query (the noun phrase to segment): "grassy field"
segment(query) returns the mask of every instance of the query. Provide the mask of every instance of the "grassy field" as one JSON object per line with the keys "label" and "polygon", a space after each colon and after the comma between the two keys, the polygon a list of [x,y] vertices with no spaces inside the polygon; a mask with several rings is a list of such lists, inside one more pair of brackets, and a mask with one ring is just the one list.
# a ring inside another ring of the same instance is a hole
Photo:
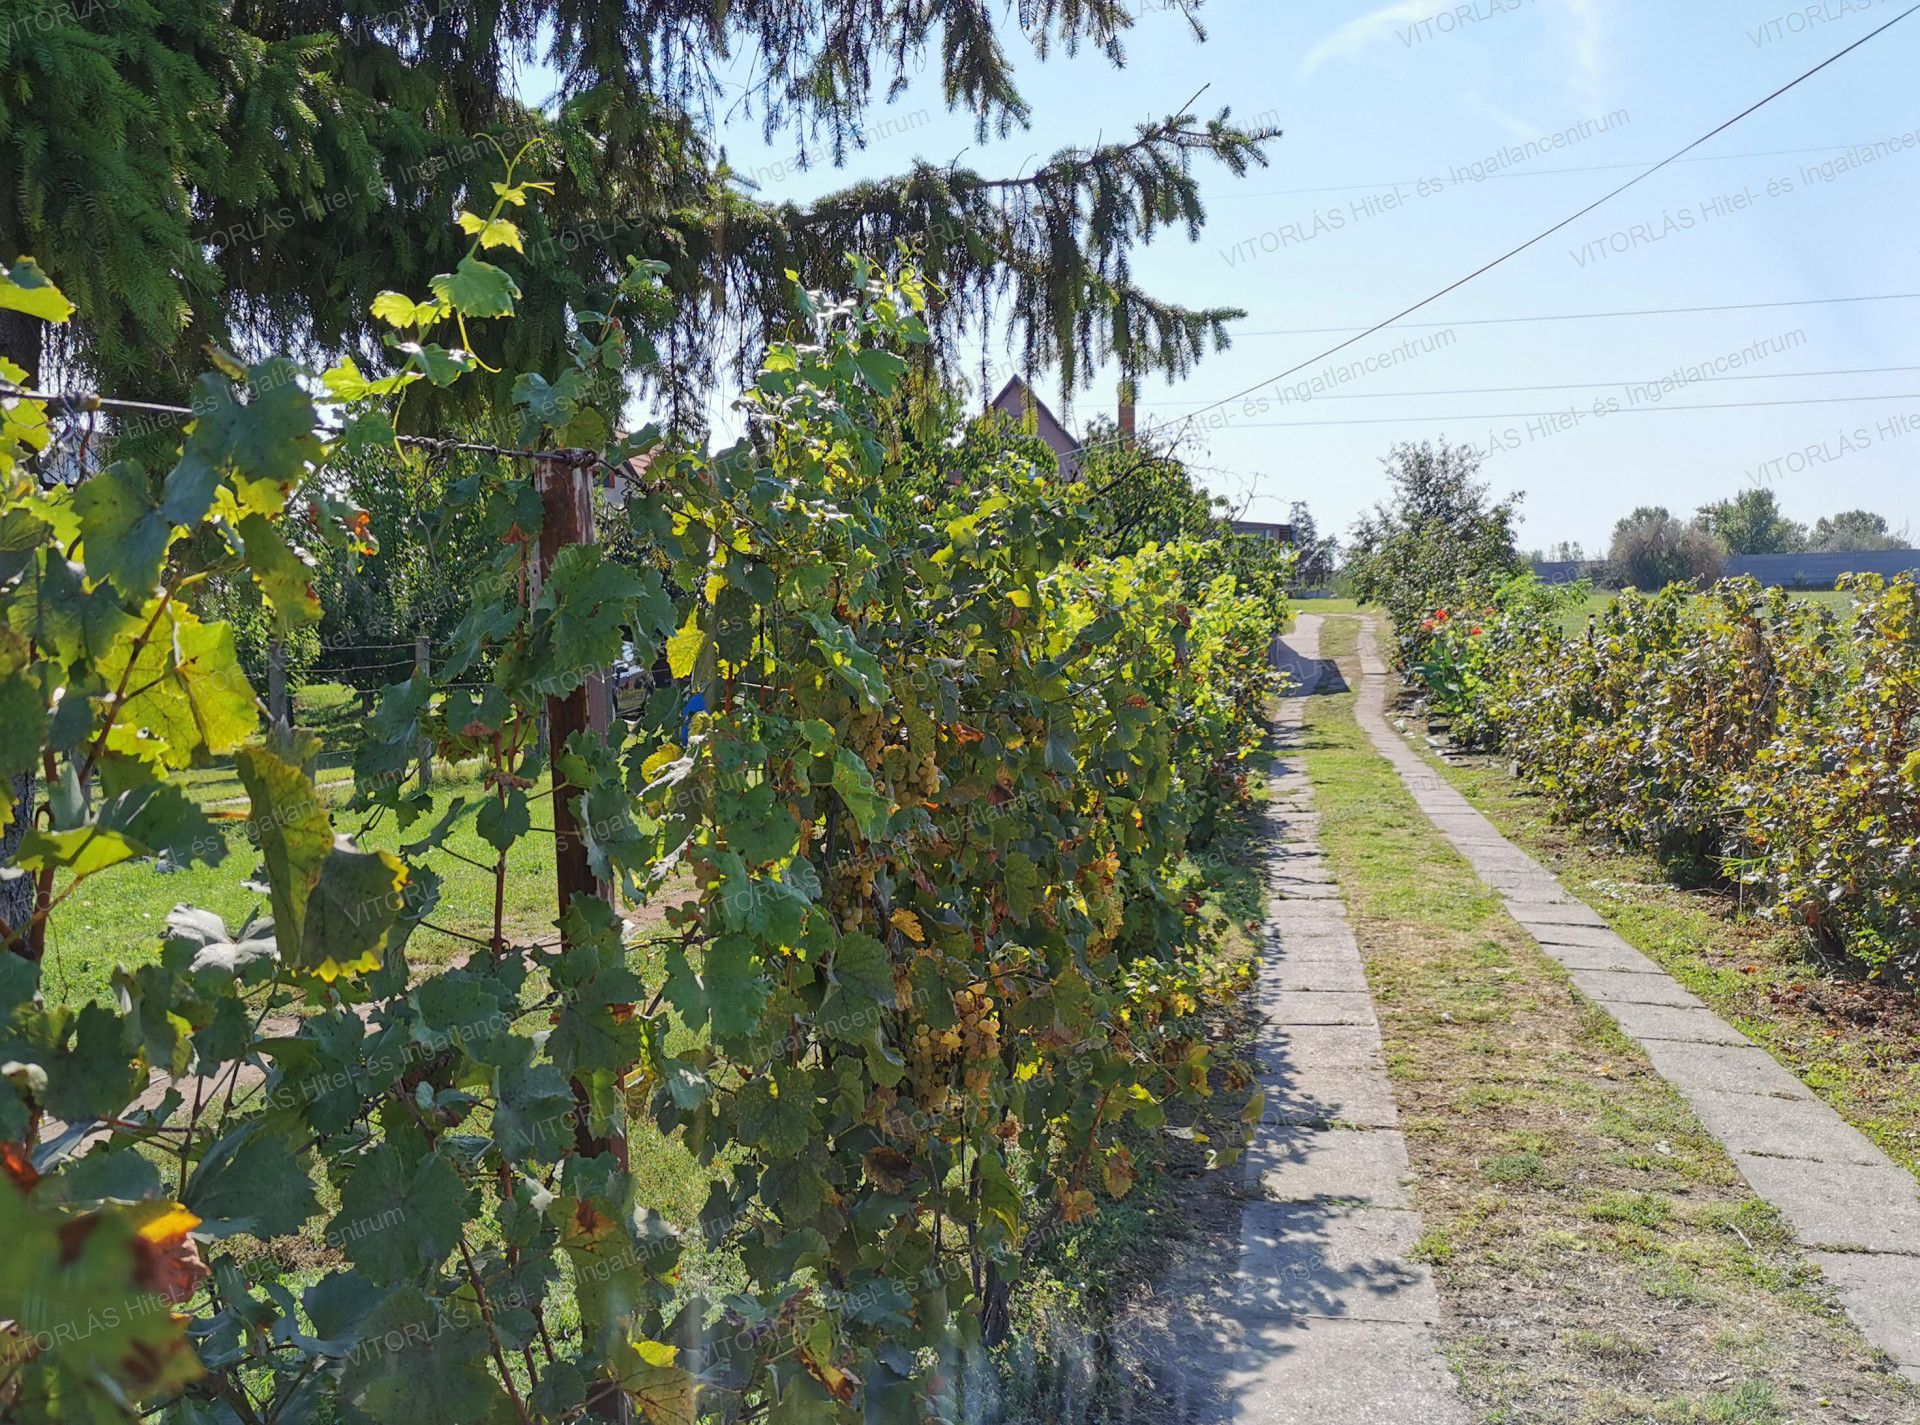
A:
{"label": "grassy field", "polygon": [[[1443,1291],[1442,1344],[1483,1421],[1629,1425],[1716,1421],[1763,1425],[1818,1419],[1911,1422],[1919,1396],[1882,1370],[1794,1248],[1784,1223],[1745,1186],[1726,1154],[1605,1013],[1584,999],[1428,822],[1355,721],[1351,692],[1309,699],[1305,745],[1327,852],[1347,898],[1375,1001],[1413,1166],[1425,1233],[1420,1245]],[[1323,653],[1340,656],[1353,685],[1355,619],[1329,622]]]}
{"label": "grassy field", "polygon": [[[1569,632],[1579,631],[1587,627],[1588,619],[1606,611],[1619,596],[1613,591],[1594,591],[1589,594],[1584,603],[1568,611],[1563,620],[1563,627]],[[1831,608],[1835,613],[1844,616],[1852,606],[1851,596],[1842,592],[1827,590],[1806,590],[1793,593],[1795,598]],[[1309,611],[1319,611],[1317,604]]]}

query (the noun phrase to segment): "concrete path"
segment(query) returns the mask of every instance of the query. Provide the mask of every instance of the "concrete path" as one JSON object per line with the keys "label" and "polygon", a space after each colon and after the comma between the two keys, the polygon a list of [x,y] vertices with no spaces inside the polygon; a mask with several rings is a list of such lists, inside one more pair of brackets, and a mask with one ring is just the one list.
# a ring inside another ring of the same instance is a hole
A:
{"label": "concrete path", "polygon": [[[1246,1163],[1238,1251],[1222,1251],[1175,1333],[1179,1359],[1162,1371],[1187,1420],[1213,1425],[1461,1425],[1470,1418],[1430,1334],[1440,1307],[1431,1274],[1409,1258],[1422,1229],[1408,1192],[1409,1164],[1383,1060],[1378,1024],[1338,887],[1319,848],[1310,787],[1297,757],[1302,698],[1285,703],[1275,730],[1282,757],[1272,778],[1266,858],[1270,896],[1259,1004],[1264,1023],[1256,1046],[1267,1107]],[[1303,616],[1287,643],[1297,687],[1308,689],[1337,672],[1318,662],[1318,616]]]}
{"label": "concrete path", "polygon": [[1506,838],[1393,729],[1386,718],[1390,676],[1373,625],[1363,625],[1357,717],[1373,744],[1398,772],[1423,812],[1505,902],[1506,909],[1647,1054],[1729,1152],[1756,1193],[1780,1212],[1835,1288],[1845,1309],[1867,1339],[1890,1355],[1908,1378],[1920,1384],[1920,1183],[1855,1130],[1764,1050],[1754,1045],[1613,931],[1599,915],[1567,893],[1552,874]]}

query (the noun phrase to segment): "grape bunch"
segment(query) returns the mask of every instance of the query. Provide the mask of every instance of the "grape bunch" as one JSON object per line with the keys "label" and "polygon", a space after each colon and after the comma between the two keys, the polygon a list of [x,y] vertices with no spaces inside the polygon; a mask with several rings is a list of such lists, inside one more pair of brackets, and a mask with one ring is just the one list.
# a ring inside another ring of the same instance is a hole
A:
{"label": "grape bunch", "polygon": [[938,1030],[923,1020],[914,1024],[907,1048],[908,1071],[917,1100],[932,1112],[944,1111],[952,1104],[956,1073],[967,1097],[978,1099],[989,1089],[1000,1048],[1000,1022],[993,997],[985,991],[968,988],[957,991],[953,1001],[960,1021],[951,1028]]}

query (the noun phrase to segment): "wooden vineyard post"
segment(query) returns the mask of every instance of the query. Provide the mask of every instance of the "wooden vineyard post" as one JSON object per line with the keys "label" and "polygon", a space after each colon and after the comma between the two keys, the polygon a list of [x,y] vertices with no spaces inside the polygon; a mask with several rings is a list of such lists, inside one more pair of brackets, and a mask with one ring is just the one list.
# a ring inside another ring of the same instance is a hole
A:
{"label": "wooden vineyard post", "polygon": [[[415,675],[425,684],[430,681],[430,640],[427,634],[416,635],[414,658]],[[433,752],[431,740],[423,736],[419,744],[420,765],[419,774],[419,783],[422,789],[430,789],[432,784]]]}
{"label": "wooden vineyard post", "polygon": [[291,730],[291,718],[288,703],[286,677],[286,652],[284,639],[276,635],[269,644],[268,695],[269,719],[276,731]]}
{"label": "wooden vineyard post", "polygon": [[[607,732],[605,671],[598,671],[567,696],[546,699],[550,763],[554,769],[553,807],[556,847],[558,907],[563,916],[574,894],[583,894],[611,902],[611,887],[595,878],[589,864],[586,845],[570,802],[580,789],[563,783],[559,770],[560,757],[569,736],[576,731]],[[571,545],[597,543],[587,467],[555,459],[540,460],[536,480],[543,506],[539,567],[543,582],[561,550]]]}
{"label": "wooden vineyard post", "polygon": [[[596,732],[604,736],[609,726],[605,670],[596,670],[573,693],[545,700],[553,790],[551,801],[555,839],[557,904],[562,920],[576,894],[613,903],[612,887],[594,876],[579,821],[571,803],[581,789],[565,781],[560,771],[561,755],[573,732]],[[559,459],[541,459],[536,466],[536,486],[544,508],[537,569],[543,584],[560,551],[572,545],[597,543],[588,465]],[[574,1126],[577,1148],[586,1157],[609,1154],[625,1169],[629,1158],[623,1122],[616,1121],[606,1136],[593,1134],[588,1090],[577,1077],[572,1084],[575,1097]]]}

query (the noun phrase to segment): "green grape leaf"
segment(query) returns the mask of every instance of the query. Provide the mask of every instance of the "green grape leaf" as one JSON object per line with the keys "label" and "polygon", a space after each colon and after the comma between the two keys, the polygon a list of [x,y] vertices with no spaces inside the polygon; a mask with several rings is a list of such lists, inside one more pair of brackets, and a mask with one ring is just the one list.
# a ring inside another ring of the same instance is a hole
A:
{"label": "green grape leaf", "polygon": [[414,361],[434,385],[448,386],[465,373],[475,368],[477,363],[471,352],[459,348],[449,349],[439,345],[409,342],[398,344],[397,349]]}
{"label": "green grape leaf", "polygon": [[390,853],[358,851],[347,838],[335,838],[329,814],[298,765],[258,742],[242,749],[235,761],[252,803],[252,820],[266,867],[277,937],[284,963],[328,981],[377,969],[406,908],[407,866]]}
{"label": "green grape leaf", "polygon": [[251,1120],[230,1132],[206,1151],[189,1178],[181,1201],[204,1220],[196,1230],[201,1236],[219,1238],[240,1235],[267,1238],[293,1233],[320,1211],[310,1167],[310,1154],[296,1151],[295,1145],[271,1131],[261,1119]]}
{"label": "green grape leaf", "polygon": [[82,482],[72,498],[80,520],[83,552],[90,578],[107,580],[127,598],[145,598],[157,584],[166,553],[177,532],[153,501],[145,469],[131,461],[116,461]]}
{"label": "green grape leaf", "polygon": [[714,1037],[725,1039],[750,1034],[758,1024],[767,998],[768,984],[756,956],[754,943],[748,936],[734,934],[719,936],[708,949],[703,976],[710,1009]]}
{"label": "green grape leaf", "polygon": [[142,623],[155,618],[153,635],[136,649],[131,639],[117,640],[98,660],[95,668],[110,687],[124,683],[129,696],[109,737],[108,748],[120,754],[174,768],[189,767],[198,756],[234,753],[259,727],[255,698],[238,661],[231,627],[221,623],[206,624],[180,603],[171,601],[156,617],[152,602],[141,613]]}
{"label": "green grape leaf", "polygon": [[474,1425],[499,1419],[507,1407],[505,1394],[488,1367],[489,1349],[485,1329],[466,1313],[452,1317],[415,1286],[395,1290],[360,1323],[358,1334],[361,1345],[347,1355],[340,1377],[339,1394],[344,1401],[378,1425]]}
{"label": "green grape leaf", "polygon": [[[289,944],[298,944],[305,921],[306,904],[322,863],[335,844],[330,817],[297,761],[284,758],[264,744],[249,744],[236,755],[236,769],[251,801],[253,831],[265,862],[276,933]],[[304,746],[294,748],[293,757],[303,757],[308,749]]]}
{"label": "green grape leaf", "polygon": [[359,1158],[341,1194],[339,1210],[327,1227],[326,1241],[342,1250],[366,1279],[378,1286],[393,1286],[433,1270],[455,1251],[469,1210],[467,1189],[455,1167],[441,1153],[429,1153],[416,1165],[391,1144],[381,1143]]}
{"label": "green grape leaf", "polygon": [[888,799],[876,789],[870,771],[860,757],[850,749],[841,748],[836,752],[831,784],[863,835],[870,839],[877,839],[885,835],[890,818],[890,805]]}
{"label": "green grape leaf", "polygon": [[436,275],[429,284],[436,297],[459,315],[477,318],[493,318],[511,315],[520,292],[512,277],[503,269],[471,256],[462,259],[454,273]]}
{"label": "green grape leaf", "polygon": [[431,326],[445,314],[439,303],[431,301],[419,303],[397,291],[387,290],[378,294],[370,305],[370,312],[376,318],[398,328]]}
{"label": "green grape leaf", "polygon": [[76,308],[50,280],[32,257],[22,255],[0,275],[0,308],[15,310],[51,323],[65,323]]}
{"label": "green grape leaf", "polygon": [[814,630],[813,646],[837,676],[868,706],[877,708],[885,705],[890,695],[880,663],[873,653],[859,646],[851,629],[837,621],[809,612],[805,617]]}
{"label": "green grape leaf", "polygon": [[789,810],[777,801],[772,786],[763,781],[739,793],[723,787],[717,797],[719,820],[726,830],[728,845],[750,865],[762,865],[786,859],[795,851],[800,831],[799,823]]}
{"label": "green grape leaf", "polygon": [[406,368],[384,377],[369,378],[364,375],[351,355],[347,355],[322,375],[322,384],[336,402],[353,403],[395,394],[423,377],[420,371]]}
{"label": "green grape leaf", "polygon": [[885,945],[873,936],[857,932],[844,935],[835,948],[832,963],[833,980],[845,993],[889,1007],[893,1007],[898,997],[891,957]]}
{"label": "green grape leaf", "polygon": [[542,589],[540,607],[552,612],[553,655],[561,675],[541,685],[551,695],[560,695],[579,687],[589,675],[605,670],[622,655],[623,628],[640,621],[639,606],[664,598],[657,573],[636,571],[609,559],[598,546],[574,545],[561,550]]}
{"label": "green grape leaf", "polygon": [[379,969],[392,932],[405,911],[409,871],[392,853],[359,851],[343,838],[325,857],[306,904],[299,953],[289,960],[294,968],[310,970],[325,982]]}
{"label": "green grape leaf", "polygon": [[147,1067],[135,1040],[133,1023],[96,1002],[83,1006],[74,1020],[72,1045],[63,1046],[47,1065],[47,1086],[42,1100],[49,1113],[69,1121],[110,1117],[120,1114],[148,1082]]}
{"label": "green grape leaf", "polygon": [[300,381],[302,369],[284,358],[274,358],[254,366],[248,371],[247,400],[241,403],[232,382],[211,375],[201,377],[194,389],[195,427],[189,439],[189,449],[200,452],[215,469],[233,468],[235,493],[244,511],[275,515],[283,508],[287,492],[325,458],[318,434],[320,420],[312,399]]}
{"label": "green grape leaf", "polygon": [[27,869],[63,868],[79,879],[132,857],[165,855],[173,865],[216,864],[226,856],[225,840],[197,804],[171,783],[147,783],[107,799],[92,822],[60,832],[29,828],[19,847],[18,864]]}
{"label": "green grape leaf", "polygon": [[476,814],[475,829],[480,838],[500,852],[508,851],[531,827],[531,818],[525,792],[517,788],[508,790],[504,798],[490,798],[482,804]]}
{"label": "green grape leaf", "polygon": [[497,1105],[493,1125],[494,1138],[503,1156],[514,1162],[529,1159],[544,1162],[558,1161],[572,1145],[574,1134],[574,1098],[564,1078],[553,1064],[504,1067],[496,1072]]}
{"label": "green grape leaf", "polygon": [[22,668],[0,674],[0,779],[10,779],[16,775],[37,768],[50,725],[37,677]]}
{"label": "green grape leaf", "polygon": [[775,1077],[762,1076],[742,1086],[736,1097],[739,1142],[766,1159],[776,1159],[798,1155],[817,1136],[818,1128],[802,1072],[782,1071]]}
{"label": "green grape leaf", "polygon": [[319,623],[322,616],[320,601],[313,585],[314,565],[310,558],[287,543],[277,526],[261,515],[252,514],[242,520],[237,530],[245,546],[245,560],[258,586],[281,619],[293,626],[311,626]]}

